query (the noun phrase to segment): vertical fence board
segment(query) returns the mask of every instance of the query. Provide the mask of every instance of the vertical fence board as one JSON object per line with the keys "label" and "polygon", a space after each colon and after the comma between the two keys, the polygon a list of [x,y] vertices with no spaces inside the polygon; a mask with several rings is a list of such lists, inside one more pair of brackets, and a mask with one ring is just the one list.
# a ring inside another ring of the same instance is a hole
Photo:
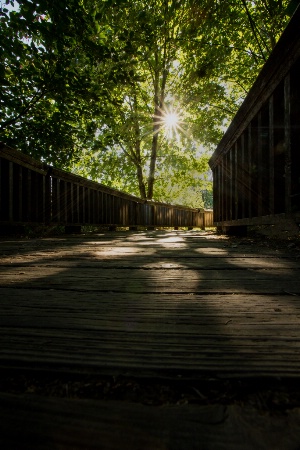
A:
{"label": "vertical fence board", "polygon": [[26,184],[27,190],[26,188],[27,193],[26,198],[27,207],[26,212],[26,219],[29,223],[33,219],[32,214],[32,198],[31,194],[32,188],[31,189],[32,183],[32,172],[29,168],[27,171]]}
{"label": "vertical fence board", "polygon": [[215,200],[214,203],[214,220],[217,221],[219,220],[219,197],[218,193],[219,181],[219,173],[220,167],[218,166],[212,170],[213,176],[213,196]]}
{"label": "vertical fence board", "polygon": [[230,189],[230,185],[229,164],[229,156],[228,152],[227,152],[224,158],[224,164],[225,162],[224,169],[224,219],[226,220],[230,220],[230,200],[229,195]]}
{"label": "vertical fence board", "polygon": [[10,160],[9,165],[9,177],[8,196],[8,205],[9,221],[13,221],[13,191],[14,193],[13,186],[13,164]]}
{"label": "vertical fence board", "polygon": [[299,174],[300,162],[300,153],[299,149],[300,141],[300,82],[299,84],[300,76],[300,58],[293,67],[290,73],[290,91],[291,93],[290,98],[291,106],[290,116],[291,124],[291,181],[291,204],[292,212],[300,211],[300,178]]}
{"label": "vertical fence board", "polygon": [[60,180],[60,184],[61,204],[61,220],[63,224],[66,224],[68,220],[68,213],[67,194],[67,182],[64,180]]}
{"label": "vertical fence board", "polygon": [[274,184],[274,97],[272,94],[269,100],[269,206],[270,214],[274,214],[275,210],[274,205],[275,205]]}
{"label": "vertical fence board", "polygon": [[0,219],[3,220],[4,220],[4,206],[3,208],[4,202],[4,196],[5,194],[2,185],[4,185],[3,180],[2,170],[3,164],[3,160],[0,156]]}
{"label": "vertical fence board", "polygon": [[50,175],[50,171],[48,170],[45,176],[45,201],[44,205],[45,215],[45,223],[48,224],[52,221],[52,179]]}
{"label": "vertical fence board", "polygon": [[224,177],[225,179],[224,170],[224,166],[225,162],[224,158],[223,158],[220,164],[220,171],[221,175],[220,184],[220,219],[218,220],[222,221],[225,220],[224,208],[225,200]]}
{"label": "vertical fence board", "polygon": [[243,133],[240,138],[240,143],[238,155],[238,160],[237,171],[238,173],[240,190],[239,195],[239,206],[238,219],[242,219],[246,216],[247,200],[247,191],[246,187],[247,179],[247,168],[245,148],[245,133]]}
{"label": "vertical fence board", "polygon": [[256,194],[257,208],[254,216],[262,216],[263,212],[262,198],[263,194],[263,159],[262,136],[262,111],[260,110],[257,116],[257,123],[256,144],[257,146],[255,151],[256,163],[256,175],[257,179],[256,184]]}
{"label": "vertical fence board", "polygon": [[232,182],[233,190],[233,219],[237,219],[238,217],[238,198],[239,198],[238,194],[238,190],[239,186],[238,184],[239,180],[238,175],[237,169],[238,171],[238,143],[237,141],[233,147],[233,161],[232,159],[233,167],[233,178]]}
{"label": "vertical fence board", "polygon": [[291,135],[290,112],[290,78],[289,74],[285,77],[284,84],[284,119],[285,141],[285,211],[290,214],[291,211]]}
{"label": "vertical fence board", "polygon": [[285,209],[285,171],[284,173],[285,165],[285,146],[284,117],[284,84],[282,81],[275,90],[273,95],[274,99],[273,113],[274,121],[274,150],[273,148],[274,156],[274,190],[275,206],[274,204],[275,213],[283,213]]}
{"label": "vertical fence board", "polygon": [[12,209],[13,209],[12,213],[13,221],[17,222],[22,220],[22,214],[23,210],[22,203],[23,198],[22,191],[22,167],[16,164],[13,164],[13,187],[12,191],[13,195],[12,200]]}
{"label": "vertical fence board", "polygon": [[46,204],[46,179],[45,175],[41,175],[41,185],[42,187],[41,192],[42,212],[41,210],[42,223],[45,223],[46,219],[46,210],[45,212]]}
{"label": "vertical fence board", "polygon": [[231,220],[234,218],[235,202],[235,165],[234,163],[235,159],[234,154],[235,156],[235,145],[229,150],[228,155],[228,167],[230,172],[229,181],[229,190],[228,194],[229,210],[229,215],[228,219]]}
{"label": "vertical fence board", "polygon": [[76,204],[75,211],[75,223],[79,224],[81,223],[80,218],[80,201],[81,203],[80,196],[80,187],[76,182],[75,199],[75,206]]}
{"label": "vertical fence board", "polygon": [[1,162],[1,214],[1,218],[4,222],[9,220],[9,161],[2,159]]}
{"label": "vertical fence board", "polygon": [[18,169],[18,185],[19,183],[18,190],[19,201],[18,210],[18,220],[21,221],[22,221],[23,217],[23,169],[24,168],[20,167]]}

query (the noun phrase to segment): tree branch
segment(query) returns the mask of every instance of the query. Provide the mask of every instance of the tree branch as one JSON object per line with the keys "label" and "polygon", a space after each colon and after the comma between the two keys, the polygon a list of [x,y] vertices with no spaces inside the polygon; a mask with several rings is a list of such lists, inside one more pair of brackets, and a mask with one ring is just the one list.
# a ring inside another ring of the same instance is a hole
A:
{"label": "tree branch", "polygon": [[30,101],[24,109],[15,117],[6,121],[1,124],[0,125],[0,130],[3,130],[14,123],[15,123],[21,118],[25,116],[38,102],[45,94],[47,92],[49,92],[49,90],[45,89],[40,94],[36,94]]}
{"label": "tree branch", "polygon": [[[256,30],[257,28],[254,21],[253,20],[247,5],[246,0],[242,0],[242,3],[245,9],[250,25],[254,35],[256,41],[258,45],[262,56],[265,62],[266,62],[266,59],[264,55],[263,50],[259,41],[258,36]],[[267,49],[269,52],[268,48]]]}

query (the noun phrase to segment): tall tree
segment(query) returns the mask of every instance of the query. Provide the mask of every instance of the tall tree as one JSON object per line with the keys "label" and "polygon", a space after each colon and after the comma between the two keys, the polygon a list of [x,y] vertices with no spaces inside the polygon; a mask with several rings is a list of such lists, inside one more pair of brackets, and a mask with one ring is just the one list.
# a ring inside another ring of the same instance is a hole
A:
{"label": "tall tree", "polygon": [[194,192],[200,203],[199,186],[207,191],[210,180],[206,175],[208,154],[218,142],[278,38],[288,19],[286,12],[287,0],[201,0],[97,0],[67,0],[62,2],[22,0],[18,10],[11,13],[3,9],[0,23],[1,55],[0,81],[3,87],[1,93],[0,132],[1,139],[14,146],[61,167],[68,168],[148,199],[175,201]]}
{"label": "tall tree", "polygon": [[[114,51],[112,57],[114,64],[108,60],[105,71],[109,79],[115,75],[119,81],[119,60],[126,54],[128,66],[121,65],[122,70],[128,74],[122,86],[117,83],[111,94],[113,99],[110,120],[106,120],[99,128],[98,137],[113,136],[115,153],[123,152],[128,167],[135,167],[140,197],[149,199],[158,198],[158,191],[162,194],[163,176],[170,178],[170,172],[177,176],[176,184],[186,185],[187,181],[184,172],[194,174],[189,177],[191,186],[196,178],[198,183],[202,181],[199,175],[204,169],[207,159],[197,152],[193,137],[193,131],[189,124],[188,111],[179,111],[181,99],[185,94],[180,87],[184,75],[183,71],[184,51],[187,47],[181,36],[190,19],[189,10],[190,6],[188,1],[183,2],[163,0],[129,2],[117,8],[113,7],[107,11],[107,23],[112,32],[112,44]],[[93,164],[97,164],[97,160],[92,156]],[[172,117],[175,123],[169,122]],[[155,183],[158,189],[154,191]]]}

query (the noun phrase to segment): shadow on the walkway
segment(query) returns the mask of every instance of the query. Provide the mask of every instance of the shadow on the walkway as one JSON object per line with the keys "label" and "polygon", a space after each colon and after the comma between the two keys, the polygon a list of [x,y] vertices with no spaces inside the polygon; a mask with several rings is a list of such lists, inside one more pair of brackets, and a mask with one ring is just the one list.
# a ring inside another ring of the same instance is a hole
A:
{"label": "shadow on the walkway", "polygon": [[106,235],[97,235],[28,241],[10,240],[2,246],[1,285],[2,309],[1,319],[2,361],[6,363],[53,366],[86,369],[91,368],[106,372],[128,374],[171,374],[180,378],[186,374],[196,376],[214,376],[291,375],[299,369],[296,356],[300,344],[298,296],[300,292],[299,269],[298,263],[284,253],[273,255],[271,250],[234,242],[201,232],[141,232]]}

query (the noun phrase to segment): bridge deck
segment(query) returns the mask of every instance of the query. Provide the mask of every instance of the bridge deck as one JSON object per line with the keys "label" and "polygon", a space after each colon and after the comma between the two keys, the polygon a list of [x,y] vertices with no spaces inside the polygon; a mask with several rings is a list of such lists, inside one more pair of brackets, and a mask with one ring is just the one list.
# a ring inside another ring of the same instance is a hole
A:
{"label": "bridge deck", "polygon": [[[271,248],[264,243],[258,244],[248,238],[225,239],[208,232],[187,231],[150,231],[144,232],[123,232],[30,240],[10,238],[0,242],[0,293],[1,297],[0,334],[0,368],[10,377],[26,369],[31,371],[44,370],[48,373],[89,374],[96,376],[127,377],[177,380],[244,379],[289,377],[299,378],[300,370],[300,267],[297,248]],[[22,402],[21,412],[28,404],[28,398],[12,397],[8,403],[11,393],[0,394],[4,405]],[[10,414],[0,408],[0,417],[3,424]],[[54,403],[47,399],[50,413],[54,414]],[[60,411],[72,407],[62,403]],[[11,417],[15,417],[15,407],[11,406]],[[300,434],[300,416],[297,416],[298,430]],[[30,405],[39,401],[32,399]]]}
{"label": "bridge deck", "polygon": [[211,234],[192,232],[143,232],[26,240],[11,239],[1,242],[1,309],[0,324],[1,342],[0,365],[40,366],[85,370],[95,369],[99,372],[162,375],[168,373],[197,377],[209,374],[225,377],[274,375],[279,376],[298,376],[300,367],[299,351],[300,347],[300,266],[297,252],[278,251],[264,246],[258,247],[247,239],[233,241],[217,238]]}

